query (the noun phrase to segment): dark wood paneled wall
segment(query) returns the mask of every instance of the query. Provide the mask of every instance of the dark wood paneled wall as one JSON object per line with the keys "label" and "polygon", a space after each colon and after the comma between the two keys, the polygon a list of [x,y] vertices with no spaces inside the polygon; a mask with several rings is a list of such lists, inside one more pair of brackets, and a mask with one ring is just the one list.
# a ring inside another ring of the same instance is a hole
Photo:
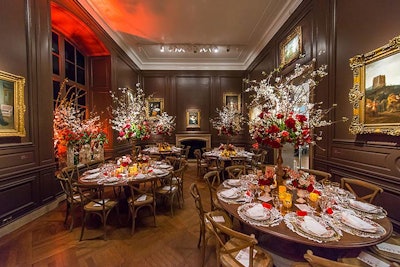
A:
{"label": "dark wood paneled wall", "polygon": [[[249,69],[248,76],[259,79],[261,70],[270,71],[279,64],[279,44],[296,26],[301,25],[303,33],[304,58],[298,60],[284,69],[284,74],[292,71],[295,63],[305,63],[310,61],[314,56],[317,60],[317,65],[328,64],[329,77],[319,84],[314,97],[316,101],[323,101],[327,108],[336,102],[339,107],[331,115],[333,120],[343,117],[352,118],[352,106],[348,100],[349,89],[353,86],[353,75],[349,65],[349,59],[353,56],[371,51],[385,44],[391,39],[400,34],[400,21],[397,17],[400,11],[400,2],[395,0],[373,1],[356,0],[352,1],[340,0],[325,1],[311,0],[305,0],[257,58]],[[400,212],[397,208],[400,199],[399,195],[400,191],[400,137],[380,135],[353,135],[349,133],[349,122],[337,124],[324,130],[324,139],[317,144],[324,149],[314,148],[313,153],[312,166],[317,169],[323,169],[332,173],[335,180],[339,181],[341,177],[350,177],[362,179],[382,186],[385,192],[377,198],[377,203],[385,207],[393,220],[396,229],[400,230]],[[326,51],[320,55],[319,51]]]}
{"label": "dark wood paneled wall", "polygon": [[[243,100],[243,85],[242,83],[244,72],[240,71],[149,71],[142,71],[142,84],[145,91],[146,95],[153,95],[154,98],[164,98],[164,106],[165,110],[169,115],[176,116],[176,133],[191,133],[195,132],[212,134],[212,144],[215,146],[226,142],[226,138],[218,136],[216,131],[212,127],[210,123],[210,118],[217,117],[216,108],[222,109],[223,105],[223,99],[224,93],[230,93],[241,94]],[[200,129],[186,129],[186,109],[199,109],[201,113]],[[236,137],[230,141],[238,144],[248,143],[246,132]],[[169,138],[169,142],[175,143],[175,137],[174,135]],[[244,106],[242,100],[242,108],[246,108]],[[152,139],[148,142],[155,142]]]}

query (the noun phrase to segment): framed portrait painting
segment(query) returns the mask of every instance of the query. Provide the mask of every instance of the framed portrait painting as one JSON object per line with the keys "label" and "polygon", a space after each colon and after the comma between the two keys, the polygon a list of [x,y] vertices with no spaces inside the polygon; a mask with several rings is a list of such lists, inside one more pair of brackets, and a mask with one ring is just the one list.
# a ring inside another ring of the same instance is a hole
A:
{"label": "framed portrait painting", "polygon": [[349,96],[349,100],[353,105],[353,118],[350,127],[350,132],[356,134],[377,133],[400,136],[400,77],[399,73],[400,65],[400,36],[393,39],[387,44],[368,53],[356,56],[350,59],[350,66],[353,72],[353,88],[350,89]]}
{"label": "framed portrait painting", "polygon": [[241,95],[236,93],[225,93],[223,96],[223,102],[224,106],[227,106],[236,110],[240,112],[241,110]]}
{"label": "framed portrait painting", "polygon": [[14,75],[6,72],[0,71],[0,136],[20,136],[22,137],[26,135],[24,123],[25,104],[24,103],[24,94],[25,78],[20,76]]}
{"label": "framed portrait painting", "polygon": [[200,128],[200,121],[201,117],[200,116],[200,110],[198,109],[188,109],[186,112],[186,116],[187,128]]}
{"label": "framed portrait painting", "polygon": [[162,115],[161,114],[164,110],[164,99],[162,98],[150,98],[146,100],[146,109],[147,117],[150,118],[154,118],[158,115]]}
{"label": "framed portrait painting", "polygon": [[299,57],[302,52],[302,31],[301,26],[297,26],[285,39],[285,40],[281,42],[279,47],[280,51],[280,66],[284,67]]}

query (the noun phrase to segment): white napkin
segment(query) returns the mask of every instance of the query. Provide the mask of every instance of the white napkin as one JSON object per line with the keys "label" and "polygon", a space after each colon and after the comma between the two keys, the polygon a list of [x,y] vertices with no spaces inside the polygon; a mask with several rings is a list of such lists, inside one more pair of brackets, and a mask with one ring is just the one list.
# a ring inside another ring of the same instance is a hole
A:
{"label": "white napkin", "polygon": [[326,228],[313,218],[309,216],[304,216],[304,221],[301,226],[306,230],[307,230],[315,234],[316,235],[321,236],[326,235],[328,231],[327,230]]}
{"label": "white napkin", "polygon": [[355,200],[351,199],[349,202],[351,206],[359,209],[363,211],[371,213],[373,212],[377,212],[378,210],[376,206],[371,204]]}
{"label": "white napkin", "polygon": [[159,174],[163,174],[164,172],[164,170],[157,169],[153,169],[153,171],[156,175]]}
{"label": "white napkin", "polygon": [[144,179],[146,176],[144,174],[140,173],[136,175],[135,178],[136,179]]}
{"label": "white napkin", "polygon": [[342,222],[354,228],[367,232],[372,232],[372,233],[377,231],[377,228],[374,226],[366,222],[360,218],[349,213],[345,212],[343,212],[342,215]]}
{"label": "white napkin", "polygon": [[170,168],[170,165],[162,164],[157,167],[164,169]]}
{"label": "white napkin", "polygon": [[86,175],[84,177],[85,180],[89,180],[96,179],[99,175],[99,173],[94,173]]}
{"label": "white napkin", "polygon": [[[92,206],[99,207],[103,205],[100,204],[96,203]],[[104,199],[104,203],[107,203],[109,200],[110,199]],[[101,201],[101,200],[100,199],[100,201]]]}
{"label": "white napkin", "polygon": [[262,219],[266,218],[266,214],[267,216],[265,209],[262,205],[263,204],[257,204],[250,208],[246,211],[246,212],[248,216],[254,219]]}
{"label": "white napkin", "polygon": [[212,216],[213,220],[218,223],[225,223],[225,220],[223,216]]}
{"label": "white napkin", "polygon": [[227,190],[221,191],[220,195],[225,198],[232,198],[236,197],[238,192],[236,188],[232,188]]}
{"label": "white napkin", "polygon": [[109,177],[111,178],[107,178],[106,181],[109,182],[115,182],[119,180],[117,177]]}
{"label": "white napkin", "polygon": [[228,179],[227,182],[229,185],[234,186],[239,186],[240,184],[240,179]]}
{"label": "white napkin", "polygon": [[141,202],[146,200],[147,196],[148,195],[145,194],[141,195],[138,199],[137,197],[136,201]]}
{"label": "white napkin", "polygon": [[100,172],[100,168],[94,168],[96,169],[91,169],[86,172],[88,173],[96,173]]}

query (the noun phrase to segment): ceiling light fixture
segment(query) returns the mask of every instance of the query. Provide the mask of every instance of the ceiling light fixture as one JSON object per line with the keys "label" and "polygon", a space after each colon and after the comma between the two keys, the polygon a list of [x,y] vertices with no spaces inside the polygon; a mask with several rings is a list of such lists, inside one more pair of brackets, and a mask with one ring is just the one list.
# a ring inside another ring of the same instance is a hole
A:
{"label": "ceiling light fixture", "polygon": [[165,53],[163,52],[178,53],[217,53],[222,49],[228,53],[230,52],[231,46],[222,45],[222,46],[215,45],[209,44],[161,44],[160,47],[160,52]]}

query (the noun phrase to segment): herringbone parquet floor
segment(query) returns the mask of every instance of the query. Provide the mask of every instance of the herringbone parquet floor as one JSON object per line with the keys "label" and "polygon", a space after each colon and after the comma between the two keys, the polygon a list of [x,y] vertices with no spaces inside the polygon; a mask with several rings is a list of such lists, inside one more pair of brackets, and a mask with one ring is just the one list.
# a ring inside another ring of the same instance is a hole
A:
{"label": "herringbone parquet floor", "polygon": [[[145,209],[137,218],[136,229],[133,237],[130,233],[130,225],[127,221],[127,210],[121,207],[121,226],[114,218],[116,213],[110,214],[108,230],[108,240],[96,239],[86,239],[102,235],[101,229],[95,221],[91,223],[91,229],[85,232],[85,240],[78,242],[81,228],[81,217],[79,213],[72,233],[68,231],[68,226],[63,225],[66,205],[62,202],[59,207],[0,239],[0,266],[56,266],[108,267],[119,266],[201,266],[201,249],[197,248],[199,232],[199,221],[193,200],[188,190],[191,183],[196,181],[201,191],[203,200],[206,208],[209,208],[208,190],[202,179],[196,177],[196,167],[194,163],[190,163],[185,175],[184,186],[184,195],[185,201],[182,210],[175,206],[175,215],[170,217],[169,207],[157,206],[157,228],[153,224],[152,217],[147,216]],[[206,266],[216,266],[216,259],[214,243],[210,242],[206,254]]]}

